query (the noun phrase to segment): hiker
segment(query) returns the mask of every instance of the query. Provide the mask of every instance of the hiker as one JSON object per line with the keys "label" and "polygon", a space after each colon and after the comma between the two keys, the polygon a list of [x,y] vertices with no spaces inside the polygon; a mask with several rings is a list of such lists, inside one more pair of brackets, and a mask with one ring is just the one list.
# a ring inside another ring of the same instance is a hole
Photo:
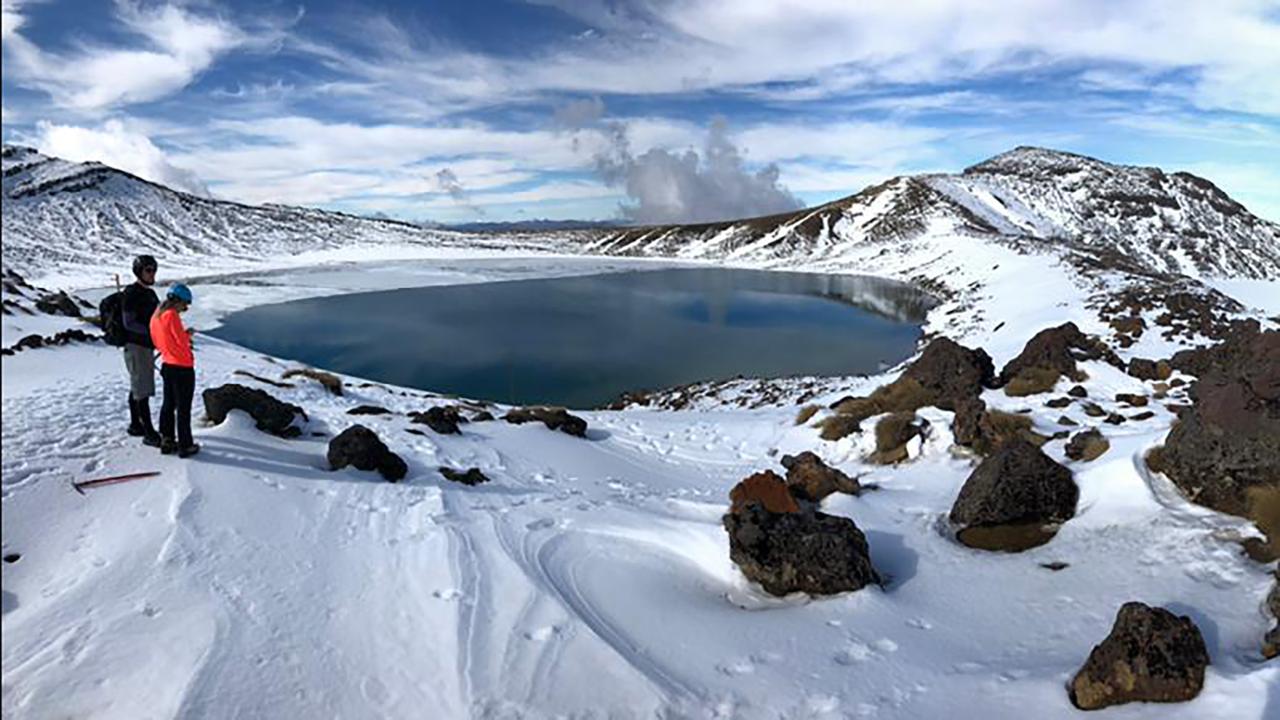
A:
{"label": "hiker", "polygon": [[161,446],[161,437],[152,424],[149,400],[155,393],[153,344],[150,331],[150,319],[160,302],[153,288],[157,270],[157,261],[150,255],[139,255],[133,260],[132,270],[136,279],[120,293],[120,315],[125,337],[122,351],[130,382],[129,402],[130,424],[127,432],[130,436],[141,437],[143,444],[155,447]]}
{"label": "hiker", "polygon": [[150,320],[150,334],[155,346],[160,352],[162,361],[161,374],[164,392],[160,418],[161,454],[176,454],[183,459],[195,454],[201,449],[193,442],[191,428],[191,409],[195,384],[194,357],[191,335],[194,331],[183,326],[180,315],[188,310],[193,300],[192,292],[186,285],[179,283],[171,287]]}

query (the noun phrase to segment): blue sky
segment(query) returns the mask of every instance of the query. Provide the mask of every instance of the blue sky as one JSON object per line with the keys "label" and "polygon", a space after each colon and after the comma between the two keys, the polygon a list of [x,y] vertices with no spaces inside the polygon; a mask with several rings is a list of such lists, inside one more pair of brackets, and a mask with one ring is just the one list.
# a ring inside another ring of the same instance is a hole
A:
{"label": "blue sky", "polygon": [[182,189],[252,203],[279,202],[442,222],[562,218],[673,221],[770,212],[840,197],[896,174],[957,170],[1017,145],[1043,145],[1121,162],[1192,171],[1211,179],[1263,217],[1280,221],[1280,3],[1251,0],[1040,0],[1012,3],[906,0],[867,3],[671,0],[488,2],[180,2],[3,0],[3,138],[74,160],[96,159]]}

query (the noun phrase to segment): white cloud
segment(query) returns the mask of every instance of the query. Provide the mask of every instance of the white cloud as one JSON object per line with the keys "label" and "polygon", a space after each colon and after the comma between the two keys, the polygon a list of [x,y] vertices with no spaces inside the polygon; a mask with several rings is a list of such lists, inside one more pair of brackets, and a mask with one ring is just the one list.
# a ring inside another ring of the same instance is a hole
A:
{"label": "white cloud", "polygon": [[238,47],[267,43],[278,34],[274,29],[255,36],[217,15],[201,14],[179,4],[143,6],[127,0],[117,0],[114,17],[133,42],[128,45],[105,46],[85,43],[67,52],[47,51],[20,33],[25,21],[18,3],[6,2],[4,10],[4,42],[5,76],[21,86],[46,92],[56,104],[75,111],[94,113],[129,104],[157,100],[185,87],[222,55]]}
{"label": "white cloud", "polygon": [[209,195],[208,189],[194,172],[174,165],[168,158],[147,136],[130,130],[120,120],[109,120],[97,128],[81,127],[43,122],[38,123],[35,137],[30,140],[42,153],[75,162],[97,161],[169,187],[199,195]]}

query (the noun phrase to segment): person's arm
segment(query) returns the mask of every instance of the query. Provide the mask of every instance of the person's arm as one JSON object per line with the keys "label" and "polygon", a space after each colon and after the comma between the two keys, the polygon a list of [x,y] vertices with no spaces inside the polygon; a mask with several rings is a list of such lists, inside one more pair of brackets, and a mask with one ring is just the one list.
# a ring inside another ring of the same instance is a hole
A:
{"label": "person's arm", "polygon": [[134,294],[130,292],[131,286],[125,289],[122,293],[121,304],[121,310],[123,325],[126,331],[139,336],[150,337],[149,322],[140,322],[136,314],[131,307],[132,303],[129,301]]}

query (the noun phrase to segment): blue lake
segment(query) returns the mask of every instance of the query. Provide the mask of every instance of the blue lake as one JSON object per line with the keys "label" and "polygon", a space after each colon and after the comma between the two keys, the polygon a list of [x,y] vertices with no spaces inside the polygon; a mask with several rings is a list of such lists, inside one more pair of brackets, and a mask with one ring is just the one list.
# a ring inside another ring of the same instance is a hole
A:
{"label": "blue lake", "polygon": [[849,375],[876,372],[911,355],[933,298],[909,286],[871,277],[697,268],[659,270],[407,289],[316,298],[255,307],[229,315],[212,335],[279,357],[393,384],[506,403],[563,405],[578,408],[600,407],[629,390],[664,388],[696,381],[746,377]]}

